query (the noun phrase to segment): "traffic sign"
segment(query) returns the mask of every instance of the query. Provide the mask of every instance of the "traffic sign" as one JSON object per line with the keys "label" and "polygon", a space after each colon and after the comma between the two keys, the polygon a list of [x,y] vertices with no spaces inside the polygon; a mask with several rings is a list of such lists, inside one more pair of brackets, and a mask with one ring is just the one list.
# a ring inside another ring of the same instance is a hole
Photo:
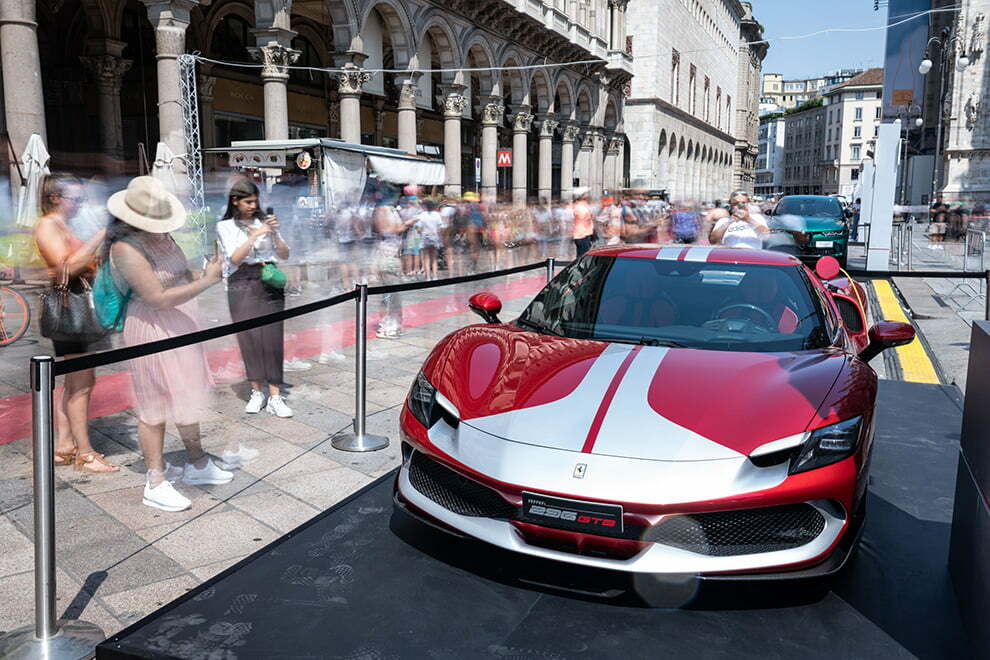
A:
{"label": "traffic sign", "polygon": [[474,158],[474,169],[475,179],[476,183],[480,183],[481,179],[481,158]]}
{"label": "traffic sign", "polygon": [[497,167],[511,167],[513,164],[513,158],[511,150],[506,150],[502,151],[497,151]]}

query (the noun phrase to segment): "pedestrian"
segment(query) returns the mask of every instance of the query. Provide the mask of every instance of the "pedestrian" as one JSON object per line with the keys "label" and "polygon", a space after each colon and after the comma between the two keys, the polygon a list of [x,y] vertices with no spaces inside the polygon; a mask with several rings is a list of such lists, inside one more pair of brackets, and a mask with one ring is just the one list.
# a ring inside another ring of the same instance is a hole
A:
{"label": "pedestrian", "polygon": [[726,216],[721,217],[716,223],[710,234],[710,243],[730,247],[744,247],[758,249],[763,247],[763,237],[769,235],[769,228],[766,222],[757,214],[752,214],[749,209],[749,199],[747,194],[740,191],[733,194],[730,198],[730,213]]}
{"label": "pedestrian", "polygon": [[[82,183],[70,174],[51,174],[42,182],[40,206],[41,215],[34,228],[34,236],[39,252],[48,266],[50,279],[54,285],[61,280],[72,293],[81,294],[94,279],[98,255],[106,234],[105,228],[96,228],[85,242],[72,231],[70,223],[85,200]],[[91,444],[88,425],[90,400],[95,381],[95,373],[92,368],[66,374],[62,386],[55,391],[55,419],[57,431],[54,464],[60,466],[73,465],[76,471],[99,473],[119,471],[119,467],[105,460],[104,455],[96,451]],[[81,339],[77,341],[52,341],[55,357],[71,357],[109,348],[108,342],[87,343]]]}
{"label": "pedestrian", "polygon": [[[201,277],[196,280],[190,273],[186,257],[170,235],[185,224],[186,212],[180,201],[152,177],[142,176],[132,180],[124,191],[117,192],[108,199],[107,206],[113,219],[107,231],[107,257],[110,261],[110,271],[119,289],[131,292],[123,332],[124,344],[134,346],[186,335],[201,329],[196,297],[221,279],[222,265],[217,257],[208,262]],[[189,485],[217,485],[232,481],[233,473],[219,468],[203,450],[199,423],[209,414],[208,404],[213,383],[203,344],[193,344],[156,353],[131,360],[130,367],[138,424],[138,437],[147,470],[143,499],[145,505],[167,511],[180,511],[190,508],[191,502],[171,485],[176,478]],[[172,467],[163,459],[166,422],[175,424],[186,451],[186,462],[184,468]]]}
{"label": "pedestrian", "polygon": [[594,240],[594,217],[588,201],[588,193],[583,191],[578,194],[578,199],[572,204],[573,222],[573,239],[576,251],[576,258],[580,258],[589,251]]}
{"label": "pedestrian", "polygon": [[[372,269],[379,283],[384,286],[395,284],[401,281],[403,275],[400,257],[402,234],[406,228],[395,207],[388,203],[380,193],[376,200],[376,205],[372,217],[372,224],[377,241],[372,259]],[[402,305],[399,293],[387,293],[382,296],[382,311],[378,324],[376,337],[386,339],[396,339],[401,336],[402,326]]]}
{"label": "pedestrian", "polygon": [[[228,202],[223,218],[217,225],[218,246],[224,256],[230,317],[235,322],[283,311],[285,307],[284,274],[279,282],[277,263],[289,259],[289,247],[278,231],[280,226],[277,216],[260,212],[259,189],[248,178],[239,178],[230,186]],[[237,340],[252,392],[244,410],[247,414],[256,414],[263,410],[282,419],[292,417],[293,413],[281,394],[284,372],[284,335],[283,322],[279,321],[236,334]]]}
{"label": "pedestrian", "polygon": [[930,212],[931,219],[928,230],[930,242],[929,249],[938,250],[944,250],[943,244],[948,224],[948,208],[940,195],[931,207]]}
{"label": "pedestrian", "polygon": [[852,214],[852,224],[850,236],[851,240],[858,241],[858,235],[861,212],[861,198],[856,198],[851,208]]}
{"label": "pedestrian", "polygon": [[670,214],[670,230],[671,236],[674,242],[684,244],[692,244],[697,240],[701,231],[701,223],[700,214],[693,210],[685,202],[679,202]]}
{"label": "pedestrian", "polygon": [[415,216],[415,228],[419,233],[421,244],[421,253],[423,269],[426,279],[436,279],[438,274],[438,253],[443,244],[442,239],[444,224],[443,218],[436,209],[436,203],[431,199],[427,198],[422,201],[422,211]]}

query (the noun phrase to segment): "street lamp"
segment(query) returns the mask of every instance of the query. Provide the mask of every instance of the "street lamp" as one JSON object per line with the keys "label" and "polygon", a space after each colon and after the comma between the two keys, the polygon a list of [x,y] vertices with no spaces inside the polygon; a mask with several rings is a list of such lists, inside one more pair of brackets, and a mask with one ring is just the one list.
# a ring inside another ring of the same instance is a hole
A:
{"label": "street lamp", "polygon": [[[936,119],[936,134],[935,157],[931,193],[931,200],[935,201],[940,175],[942,136],[942,127],[945,120],[944,111],[946,92],[945,80],[948,74],[949,54],[960,38],[949,26],[941,28],[939,35],[931,37],[926,45],[925,55],[918,68],[920,75],[927,75],[933,67],[932,52],[932,47],[937,44],[940,78],[940,86]],[[955,69],[960,72],[964,71],[970,62],[964,50],[957,59],[955,65]]]}

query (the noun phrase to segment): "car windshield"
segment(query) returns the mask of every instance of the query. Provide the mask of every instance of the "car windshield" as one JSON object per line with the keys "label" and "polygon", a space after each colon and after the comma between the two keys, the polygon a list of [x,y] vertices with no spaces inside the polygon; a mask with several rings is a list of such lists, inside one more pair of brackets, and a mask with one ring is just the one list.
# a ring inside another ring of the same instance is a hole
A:
{"label": "car windshield", "polygon": [[829,344],[822,308],[803,271],[799,267],[711,263],[597,256],[585,256],[563,271],[535,297],[516,323],[522,328],[565,337],[652,345],[736,351],[775,352],[820,348]]}
{"label": "car windshield", "polygon": [[785,198],[780,202],[775,211],[775,215],[795,215],[811,217],[822,217],[835,218],[843,216],[842,207],[837,199],[825,197],[827,198]]}

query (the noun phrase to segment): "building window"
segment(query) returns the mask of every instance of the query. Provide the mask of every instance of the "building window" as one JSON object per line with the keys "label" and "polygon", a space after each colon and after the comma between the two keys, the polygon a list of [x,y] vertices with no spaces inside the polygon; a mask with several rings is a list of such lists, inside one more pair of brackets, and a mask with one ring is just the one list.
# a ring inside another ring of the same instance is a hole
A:
{"label": "building window", "polygon": [[857,91],[855,94],[855,100],[863,100],[864,98],[864,92],[862,91]]}
{"label": "building window", "polygon": [[873,137],[876,138],[879,136],[879,125],[875,125],[874,128],[873,133]]}
{"label": "building window", "polygon": [[879,106],[875,108],[875,119],[879,121],[882,117],[882,108],[883,107]]}
{"label": "building window", "polygon": [[875,97],[878,100],[882,100],[882,91],[877,91]]}
{"label": "building window", "polygon": [[860,173],[858,169],[854,169],[852,170],[851,171],[851,178],[854,182],[855,181],[859,179],[859,173]]}
{"label": "building window", "polygon": [[707,75],[704,79],[704,91],[703,104],[704,120],[709,123],[711,122],[710,101],[710,81]]}
{"label": "building window", "polygon": [[851,145],[851,160],[857,161],[861,160],[861,145]]}
{"label": "building window", "polygon": [[715,102],[716,108],[716,127],[720,129],[722,128],[722,117],[721,94],[721,88],[717,86],[716,91],[716,98]]}
{"label": "building window", "polygon": [[853,137],[856,138],[860,138],[862,137],[861,133],[861,129],[862,127],[858,125],[854,127],[854,132]]}
{"label": "building window", "polygon": [[695,65],[691,63],[689,70],[689,87],[688,112],[693,115],[697,115],[697,74]]}
{"label": "building window", "polygon": [[854,108],[854,121],[862,121],[863,117],[863,109],[860,105]]}
{"label": "building window", "polygon": [[673,105],[679,106],[680,98],[679,93],[680,53],[676,49],[672,49],[671,72],[671,83],[670,100]]}

